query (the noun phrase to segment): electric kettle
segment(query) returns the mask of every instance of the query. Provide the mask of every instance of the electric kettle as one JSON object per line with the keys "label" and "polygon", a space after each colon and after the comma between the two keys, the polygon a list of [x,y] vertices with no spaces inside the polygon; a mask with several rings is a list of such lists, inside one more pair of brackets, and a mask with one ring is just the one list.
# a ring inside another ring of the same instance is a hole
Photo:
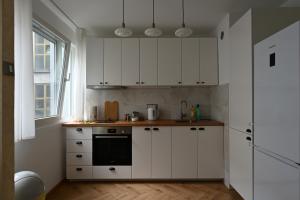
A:
{"label": "electric kettle", "polygon": [[158,119],[158,104],[147,104],[148,118],[148,120],[153,120],[151,121],[156,120]]}

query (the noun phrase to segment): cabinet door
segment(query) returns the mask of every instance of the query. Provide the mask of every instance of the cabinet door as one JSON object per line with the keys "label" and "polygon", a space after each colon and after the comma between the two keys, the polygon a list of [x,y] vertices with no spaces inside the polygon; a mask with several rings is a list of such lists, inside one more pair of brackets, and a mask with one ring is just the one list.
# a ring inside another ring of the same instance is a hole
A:
{"label": "cabinet door", "polygon": [[121,52],[121,39],[113,38],[105,38],[104,41],[104,81],[105,85],[121,85],[121,57],[122,59]]}
{"label": "cabinet door", "polygon": [[251,136],[244,133],[231,129],[230,130],[229,140],[230,146],[229,150],[230,156],[230,183],[235,190],[246,200],[253,200],[253,179],[252,181],[253,173],[252,168],[253,162],[253,157],[252,159],[253,151],[250,142],[246,138]]}
{"label": "cabinet door", "polygon": [[159,179],[170,179],[171,177],[171,128],[169,127],[154,127],[152,130],[152,166],[152,178]]}
{"label": "cabinet door", "polygon": [[197,129],[194,127],[173,127],[172,130],[172,178],[179,178],[186,179],[197,178]]}
{"label": "cabinet door", "polygon": [[200,81],[202,85],[218,85],[218,57],[217,50],[218,52],[217,45],[217,39],[215,38],[200,38]]}
{"label": "cabinet door", "polygon": [[251,129],[252,115],[252,43],[251,12],[249,12],[245,15],[231,27],[230,32],[230,37],[235,39],[230,40],[231,44],[230,53],[231,51],[231,68],[230,73],[229,96],[229,107],[230,127],[244,132],[247,129]]}
{"label": "cabinet door", "polygon": [[132,86],[139,85],[139,39],[135,38],[132,38],[128,39],[122,39],[122,85],[127,86]]}
{"label": "cabinet door", "polygon": [[216,127],[210,126],[208,127],[198,127],[198,178],[206,179],[219,179],[224,178],[224,169],[223,146],[223,127],[220,126]]}
{"label": "cabinet door", "polygon": [[148,39],[149,38],[145,39],[140,39],[140,83],[143,87],[143,85],[148,86],[153,86],[157,85],[157,39],[152,38]]}
{"label": "cabinet door", "polygon": [[103,85],[103,39],[101,38],[88,37],[87,39],[86,46],[86,84],[87,86],[92,85]]}
{"label": "cabinet door", "polygon": [[181,83],[181,41],[180,39],[168,38],[162,38],[158,39],[158,85],[166,86],[175,85],[180,85]]}
{"label": "cabinet door", "polygon": [[200,84],[199,79],[200,81],[200,74],[199,69],[200,71],[199,60],[199,39],[195,38],[184,38],[186,39],[182,39],[182,84],[185,85],[196,85]]}
{"label": "cabinet door", "polygon": [[132,138],[132,178],[136,179],[143,178],[151,178],[151,128],[147,127],[133,127]]}

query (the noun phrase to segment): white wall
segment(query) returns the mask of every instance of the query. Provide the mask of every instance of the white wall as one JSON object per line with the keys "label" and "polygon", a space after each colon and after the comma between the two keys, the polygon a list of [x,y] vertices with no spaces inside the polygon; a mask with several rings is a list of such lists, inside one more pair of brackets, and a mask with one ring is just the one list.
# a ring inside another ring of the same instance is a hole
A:
{"label": "white wall", "polygon": [[280,6],[284,7],[300,7],[300,0],[287,0],[287,1]]}
{"label": "white wall", "polygon": [[[64,131],[58,118],[52,118],[48,119],[36,121],[36,138],[19,142],[15,144],[15,171],[30,170],[36,172],[41,176],[46,186],[46,190],[47,192],[65,178],[65,154]],[[70,40],[75,42],[75,32],[61,20],[39,0],[33,0],[33,13],[45,22],[54,28]]]}
{"label": "white wall", "polygon": [[[230,59],[230,54],[229,47],[230,43],[229,24],[229,14],[227,14],[222,20],[216,29],[215,34],[218,39],[218,46],[219,66],[219,84],[221,85],[229,83],[229,79]],[[224,32],[224,38],[222,39],[220,38],[221,34],[221,32]]]}

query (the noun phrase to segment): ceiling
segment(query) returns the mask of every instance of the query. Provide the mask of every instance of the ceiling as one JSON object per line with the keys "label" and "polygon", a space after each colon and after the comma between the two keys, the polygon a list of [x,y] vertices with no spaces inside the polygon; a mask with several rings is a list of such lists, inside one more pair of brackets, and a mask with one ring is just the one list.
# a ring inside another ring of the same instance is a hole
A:
{"label": "ceiling", "polygon": [[[87,30],[89,35],[100,35],[98,36],[112,35],[115,28],[121,25],[122,17],[122,0],[51,0],[78,26]],[[185,17],[186,25],[191,27],[194,31],[195,35],[205,35],[211,33],[213,29],[217,26],[221,19],[229,12],[243,12],[252,7],[262,7],[266,6],[271,7],[278,7],[286,0],[185,0]],[[145,28],[151,25],[152,21],[152,0],[125,0],[125,22],[127,26],[133,29],[135,35],[142,35]],[[155,0],[156,26],[161,28],[166,36],[173,34],[174,30],[181,25],[181,0]]]}

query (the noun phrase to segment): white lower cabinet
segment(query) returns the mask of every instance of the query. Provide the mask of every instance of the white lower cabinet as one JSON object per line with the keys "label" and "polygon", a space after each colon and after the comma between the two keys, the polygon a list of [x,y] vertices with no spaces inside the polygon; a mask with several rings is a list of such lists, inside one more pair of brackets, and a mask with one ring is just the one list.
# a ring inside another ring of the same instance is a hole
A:
{"label": "white lower cabinet", "polygon": [[229,136],[229,140],[230,146],[229,150],[230,158],[230,183],[241,196],[246,200],[253,200],[253,165],[252,167],[253,161],[253,150],[251,146],[251,142],[246,139],[251,138],[251,136],[233,129],[230,129]]}
{"label": "white lower cabinet", "polygon": [[67,179],[92,179],[93,177],[93,175],[92,166],[67,166]]}
{"label": "white lower cabinet", "polygon": [[224,178],[224,145],[223,127],[221,126],[208,126],[206,127],[198,127],[198,178],[205,179],[220,179]]}
{"label": "white lower cabinet", "polygon": [[96,179],[131,179],[131,166],[93,166],[93,178]]}
{"label": "white lower cabinet", "polygon": [[172,156],[171,147],[171,137],[172,139],[171,131],[171,127],[160,127],[158,128],[153,128],[152,131],[152,141],[151,162],[151,166],[152,170],[151,172],[152,176],[151,177],[155,179],[169,179],[172,177],[171,170],[171,154]]}
{"label": "white lower cabinet", "polygon": [[173,127],[172,130],[172,178],[179,179],[183,178],[184,179],[196,179],[197,177],[197,139],[198,135],[197,133],[197,129],[193,127]]}

